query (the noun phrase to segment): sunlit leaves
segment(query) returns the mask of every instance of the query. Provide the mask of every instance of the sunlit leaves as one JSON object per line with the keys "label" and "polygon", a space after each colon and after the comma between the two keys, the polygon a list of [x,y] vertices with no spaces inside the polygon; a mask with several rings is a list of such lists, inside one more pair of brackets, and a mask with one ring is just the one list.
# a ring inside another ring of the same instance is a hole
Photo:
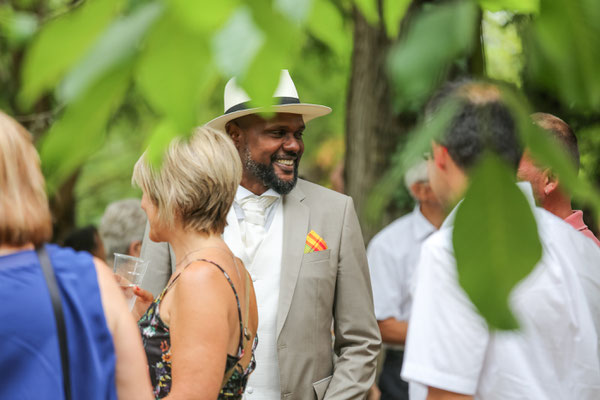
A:
{"label": "sunlit leaves", "polygon": [[265,40],[264,35],[253,20],[252,14],[250,9],[246,7],[240,7],[230,18],[222,30],[215,35],[212,45],[213,53],[216,64],[225,76],[233,77],[242,75],[248,68]]}
{"label": "sunlit leaves", "polygon": [[293,21],[297,23],[303,23],[306,19],[310,13],[311,7],[314,0],[274,0],[273,4],[276,9],[288,18],[288,20]]}
{"label": "sunlit leaves", "polygon": [[351,50],[352,44],[350,40],[351,36],[348,28],[344,25],[344,21],[339,9],[329,0],[313,0],[314,3],[311,15],[307,22],[307,27],[310,33],[320,40],[327,44],[338,56],[343,56]]}
{"label": "sunlit leaves", "polygon": [[519,327],[508,305],[508,297],[515,285],[529,274],[541,258],[542,249],[537,232],[537,226],[529,203],[522,192],[514,183],[514,172],[498,158],[488,153],[470,175],[470,185],[463,201],[458,208],[454,224],[453,239],[459,282],[473,303],[492,329],[515,329]]}
{"label": "sunlit leaves", "polygon": [[416,16],[412,23],[412,27],[405,37],[391,52],[389,62],[389,70],[400,100],[400,104],[407,108],[417,108],[423,103],[443,77],[445,69],[456,58],[467,53],[472,46],[474,41],[478,19],[478,11],[476,5],[469,1],[460,1],[447,3],[433,7]]}
{"label": "sunlit leaves", "polygon": [[388,36],[393,38],[397,36],[400,28],[400,23],[406,12],[411,3],[411,0],[383,0],[383,16]]}
{"label": "sunlit leaves", "polygon": [[[299,26],[286,22],[287,18],[278,10],[273,8],[270,0],[254,0],[249,4],[256,24],[265,35],[265,41],[246,72],[239,81],[246,90],[252,100],[251,104],[258,106],[271,105],[274,101],[273,96],[279,80],[280,70],[288,67],[293,64],[303,45],[304,37]],[[274,24],[273,21],[281,21]]]}
{"label": "sunlit leaves", "polygon": [[220,0],[216,1],[210,0],[165,0],[172,14],[190,30],[209,35],[221,28],[240,3],[238,0]]}
{"label": "sunlit leaves", "polygon": [[177,127],[181,134],[188,134],[192,127],[204,123],[198,118],[199,112],[199,106],[202,102],[202,94],[207,92],[217,78],[216,69],[210,60],[210,49],[205,37],[189,30],[185,25],[177,24],[173,16],[168,13],[154,28],[147,38],[145,46],[138,60],[137,71],[135,75],[136,83],[146,98],[155,110],[170,120],[173,126]]}
{"label": "sunlit leaves", "polygon": [[45,136],[40,149],[42,166],[48,187],[48,191],[52,194],[56,188],[92,154],[102,145],[106,125],[110,116],[121,103],[129,84],[131,72],[130,66],[124,65],[110,73],[92,86],[79,98],[72,103],[52,126],[50,130]]}
{"label": "sunlit leaves", "polygon": [[4,37],[9,45],[14,48],[18,48],[28,41],[38,28],[38,18],[32,13],[22,12],[13,10],[12,7],[0,5],[0,37]]}
{"label": "sunlit leaves", "polygon": [[149,139],[145,155],[146,161],[155,166],[159,166],[162,161],[164,152],[173,138],[181,135],[181,131],[168,120],[162,120],[155,128],[152,132]]}
{"label": "sunlit leaves", "polygon": [[23,107],[28,108],[46,91],[54,87],[72,65],[82,57],[112,19],[122,8],[125,0],[94,0],[86,2],[73,11],[65,14],[45,24],[26,53],[22,74],[22,90],[20,94],[20,101]]}
{"label": "sunlit leaves", "polygon": [[541,0],[540,14],[533,21],[528,37],[526,53],[529,57],[527,64],[529,77],[538,85],[549,89],[560,97],[563,102],[573,108],[585,111],[598,110],[600,106],[600,49],[598,45],[600,38],[600,9],[596,1],[584,0]]}
{"label": "sunlit leaves", "polygon": [[108,71],[129,60],[136,54],[141,40],[150,26],[163,12],[162,3],[152,2],[139,7],[129,15],[114,22],[102,35],[83,60],[67,76],[59,88],[60,99],[65,102],[70,102],[102,77]]}
{"label": "sunlit leaves", "polygon": [[377,4],[378,0],[353,0],[357,8],[369,23],[373,25],[377,23],[379,19],[378,5]]}
{"label": "sunlit leaves", "polygon": [[536,13],[540,10],[540,0],[476,0],[482,8],[493,12],[500,11],[508,11],[525,14]]}
{"label": "sunlit leaves", "polygon": [[457,103],[449,101],[442,106],[440,110],[433,115],[426,121],[418,126],[409,136],[408,141],[400,146],[393,158],[390,168],[382,178],[370,195],[367,202],[365,213],[367,220],[374,223],[380,220],[384,209],[389,203],[399,183],[403,181],[403,176],[407,170],[423,159],[424,153],[430,152],[432,142],[438,140],[443,134],[457,110]]}

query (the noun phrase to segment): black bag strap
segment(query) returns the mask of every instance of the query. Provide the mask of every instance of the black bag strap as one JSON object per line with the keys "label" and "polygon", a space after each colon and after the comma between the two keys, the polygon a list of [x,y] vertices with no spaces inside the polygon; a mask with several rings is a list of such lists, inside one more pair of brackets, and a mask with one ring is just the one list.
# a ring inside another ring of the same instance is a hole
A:
{"label": "black bag strap", "polygon": [[66,330],[60,294],[59,289],[53,269],[48,255],[43,245],[35,249],[40,262],[49,292],[55,317],[59,344],[63,377],[64,394],[66,400],[71,400],[70,370],[69,365]]}

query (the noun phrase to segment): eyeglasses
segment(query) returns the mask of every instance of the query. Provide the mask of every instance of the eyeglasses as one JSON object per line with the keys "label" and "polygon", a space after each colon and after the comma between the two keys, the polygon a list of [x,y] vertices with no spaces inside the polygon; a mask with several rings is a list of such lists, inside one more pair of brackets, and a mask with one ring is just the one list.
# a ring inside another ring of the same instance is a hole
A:
{"label": "eyeglasses", "polygon": [[422,155],[423,159],[426,161],[430,161],[432,158],[432,154],[429,150],[428,152],[424,152]]}

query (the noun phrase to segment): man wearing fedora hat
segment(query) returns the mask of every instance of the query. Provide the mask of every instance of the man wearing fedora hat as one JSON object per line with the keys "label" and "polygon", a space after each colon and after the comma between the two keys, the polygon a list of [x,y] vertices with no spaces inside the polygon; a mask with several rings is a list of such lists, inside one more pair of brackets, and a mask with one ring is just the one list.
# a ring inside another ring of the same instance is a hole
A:
{"label": "man wearing fedora hat", "polygon": [[[243,165],[243,177],[227,219],[228,224],[223,236],[230,249],[243,260],[254,282],[259,312],[258,346],[256,354],[257,368],[250,378],[245,394],[245,399],[363,399],[374,380],[381,337],[374,314],[370,281],[363,239],[351,198],[298,178],[298,167],[304,148],[302,137],[306,122],[329,113],[331,108],[319,105],[301,103],[288,71],[284,69],[274,95],[277,105],[267,108],[249,108],[250,97],[231,79],[225,87],[225,113],[206,125],[227,132],[238,149]],[[141,285],[156,294],[165,286],[175,261],[166,243],[154,243],[145,237],[141,256],[155,264]],[[258,114],[264,111],[275,112],[267,118]]]}

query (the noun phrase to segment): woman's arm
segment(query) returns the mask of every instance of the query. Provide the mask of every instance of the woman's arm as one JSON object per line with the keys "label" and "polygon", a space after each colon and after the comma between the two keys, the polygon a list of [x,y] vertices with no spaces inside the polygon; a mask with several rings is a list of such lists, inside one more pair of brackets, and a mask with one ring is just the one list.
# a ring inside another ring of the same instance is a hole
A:
{"label": "woman's arm", "polygon": [[94,259],[96,268],[105,317],[109,328],[112,334],[116,356],[116,382],[118,399],[153,399],[146,357],[143,349],[140,332],[127,306],[125,299],[118,286],[111,270],[100,259]]}
{"label": "woman's arm", "polygon": [[233,319],[238,322],[237,308],[234,308],[236,314],[231,315],[232,307],[236,307],[235,298],[231,288],[221,272],[213,266],[205,263],[196,263],[191,265],[183,272],[174,288],[173,298],[170,315],[172,376],[172,387],[167,400],[192,399],[201,400],[208,399],[212,400],[216,399],[220,390],[225,371],[226,357],[232,333],[239,329],[231,329]]}

